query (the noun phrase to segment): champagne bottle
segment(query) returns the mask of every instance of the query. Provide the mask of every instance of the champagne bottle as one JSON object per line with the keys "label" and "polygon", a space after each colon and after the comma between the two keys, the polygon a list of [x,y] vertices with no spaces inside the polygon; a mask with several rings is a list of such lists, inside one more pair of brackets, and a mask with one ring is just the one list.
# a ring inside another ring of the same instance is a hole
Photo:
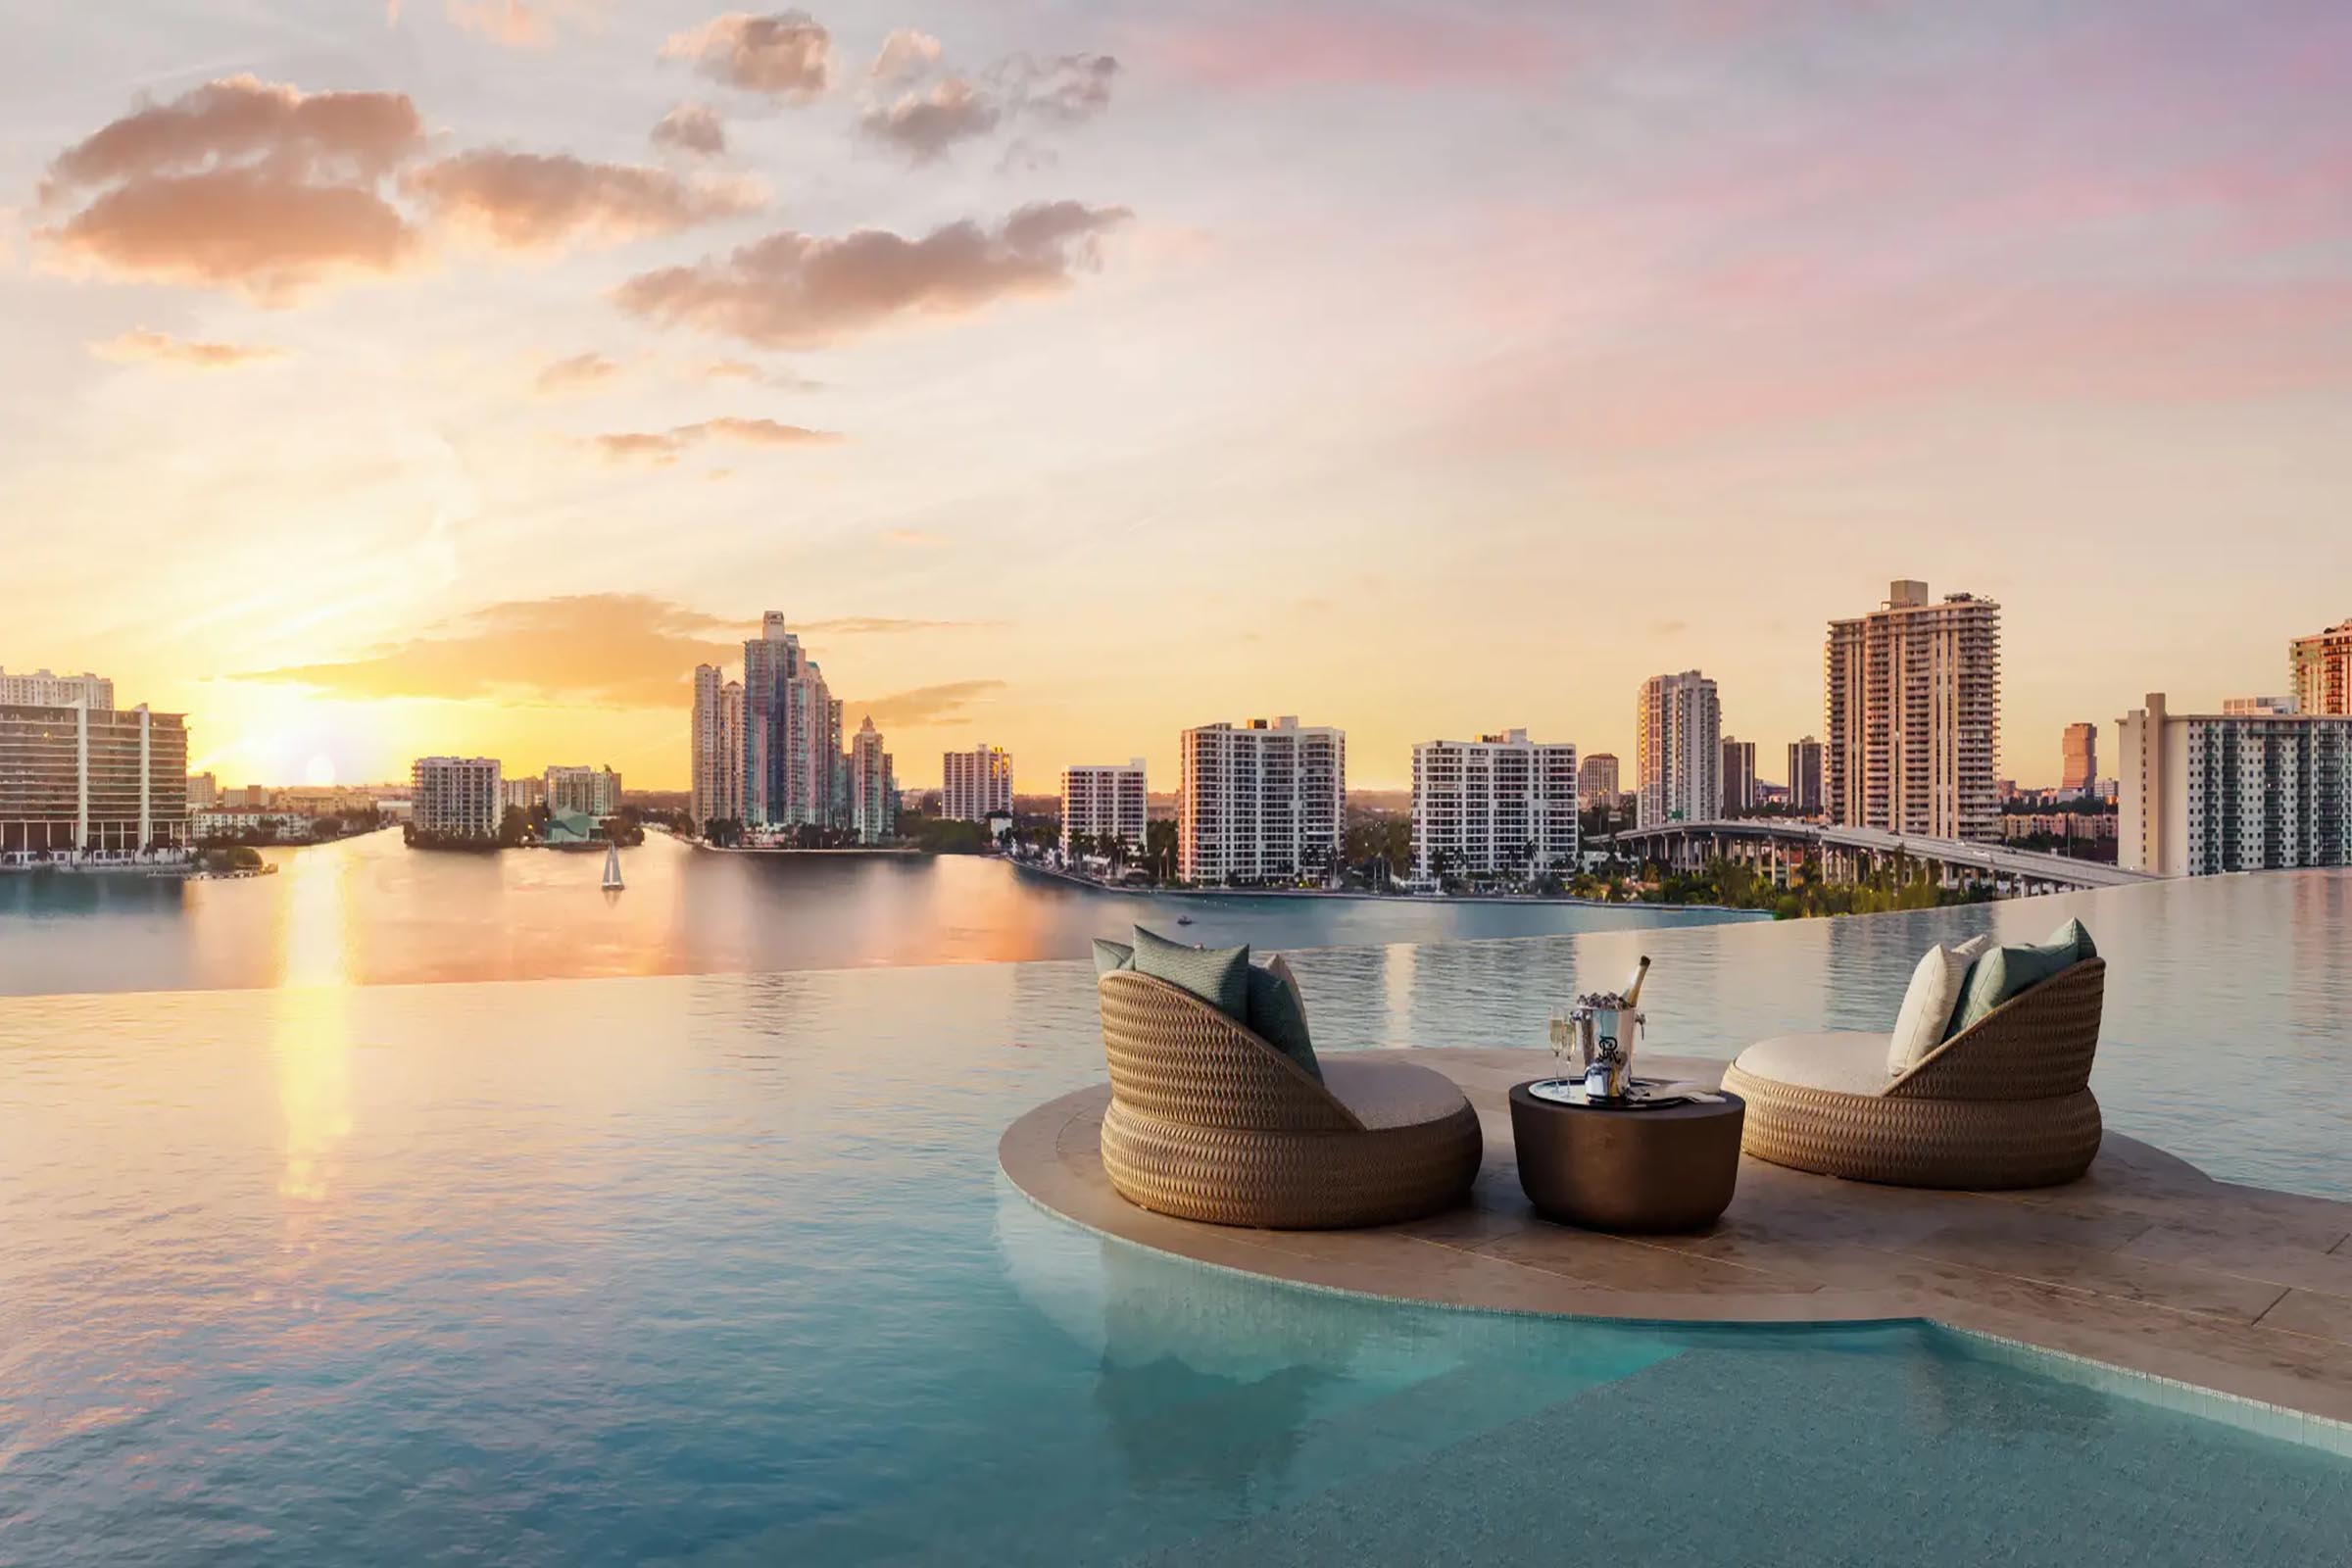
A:
{"label": "champagne bottle", "polygon": [[1635,974],[1622,995],[1621,1007],[1629,1011],[1635,1008],[1651,963],[1649,956],[1644,955],[1640,956]]}

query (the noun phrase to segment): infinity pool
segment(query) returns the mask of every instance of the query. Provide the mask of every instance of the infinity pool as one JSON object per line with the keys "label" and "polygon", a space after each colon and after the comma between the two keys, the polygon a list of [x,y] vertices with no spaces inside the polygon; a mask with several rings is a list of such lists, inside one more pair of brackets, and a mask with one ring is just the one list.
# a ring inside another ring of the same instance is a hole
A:
{"label": "infinity pool", "polygon": [[[1101,1076],[1090,967],[1039,963],[876,971],[32,999],[0,1009],[0,1562],[83,1563],[1764,1562],[2307,1564],[2339,1561],[2352,1535],[2352,1465],[2335,1455],[2034,1371],[1931,1328],[1679,1332],[1407,1309],[1241,1280],[1104,1242],[1031,1209],[995,1173],[996,1136],[1023,1108]],[[1321,1044],[1533,1044],[1551,1002],[1651,952],[1657,1047],[1722,1055],[1754,1034],[1888,1017],[1921,943],[1963,925],[2033,936],[2081,912],[2111,957],[2110,1015],[2096,1082],[2114,1124],[2240,1180],[2344,1195],[2352,878],[2232,878],[1919,916],[1307,953],[1300,961]]]}

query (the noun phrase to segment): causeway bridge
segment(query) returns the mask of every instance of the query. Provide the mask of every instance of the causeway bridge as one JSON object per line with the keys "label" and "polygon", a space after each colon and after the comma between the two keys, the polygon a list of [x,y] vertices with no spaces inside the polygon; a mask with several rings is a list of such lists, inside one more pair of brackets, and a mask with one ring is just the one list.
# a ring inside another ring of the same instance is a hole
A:
{"label": "causeway bridge", "polygon": [[1701,821],[1679,821],[1623,831],[1590,847],[1610,848],[1627,858],[1655,861],[1678,871],[1696,871],[1716,858],[1746,863],[1771,874],[1777,884],[1787,886],[1793,867],[1812,865],[1831,883],[1851,883],[1899,862],[1932,868],[1946,887],[1988,885],[2004,896],[2116,887],[2157,880],[2153,875],[2109,864],[2040,852],[1784,818],[1757,817]]}

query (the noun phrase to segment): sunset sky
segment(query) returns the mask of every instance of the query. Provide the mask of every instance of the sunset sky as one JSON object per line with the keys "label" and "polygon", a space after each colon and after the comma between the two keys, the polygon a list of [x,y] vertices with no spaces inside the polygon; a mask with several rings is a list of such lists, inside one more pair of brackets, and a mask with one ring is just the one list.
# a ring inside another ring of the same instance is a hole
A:
{"label": "sunset sky", "polygon": [[870,711],[909,783],[936,783],[943,746],[1006,745],[1027,792],[1070,762],[1147,758],[1165,790],[1181,726],[1286,711],[1349,731],[1351,783],[1402,785],[1413,741],[1515,726],[1631,758],[1635,688],[1648,673],[1701,667],[1773,780],[1787,740],[1820,729],[1823,622],[1873,608],[1898,575],[2004,605],[2004,775],[2054,784],[2065,722],[2113,719],[2152,689],[2185,709],[2284,686],[2286,638],[2352,616],[2352,5],[1663,0],[1612,5],[954,1],[743,14],[661,0],[42,0],[13,8],[1,81],[0,666],[111,673],[122,700],[189,713],[195,762],[230,783],[399,777],[421,751],[616,765],[634,787],[684,787],[690,666],[723,660],[772,607],[802,630],[855,725]]}

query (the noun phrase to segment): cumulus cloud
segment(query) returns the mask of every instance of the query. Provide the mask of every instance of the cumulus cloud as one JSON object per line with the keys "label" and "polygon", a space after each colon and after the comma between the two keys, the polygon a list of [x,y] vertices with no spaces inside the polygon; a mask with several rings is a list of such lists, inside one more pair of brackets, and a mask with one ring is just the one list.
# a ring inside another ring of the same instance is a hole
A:
{"label": "cumulus cloud", "polygon": [[1100,265],[1100,236],[1130,219],[1129,211],[1063,201],[1022,207],[992,230],[971,220],[950,224],[913,239],[883,230],[858,230],[835,239],[782,231],[696,265],[660,269],[627,280],[613,297],[625,311],[662,325],[684,326],[768,348],[821,345],[871,332],[902,318],[967,315],[1003,299],[1054,292]]}
{"label": "cumulus cloud", "polygon": [[153,363],[202,369],[225,369],[284,359],[284,350],[271,346],[183,339],[153,330],[137,329],[90,346],[95,356],[119,363]]}
{"label": "cumulus cloud", "polygon": [[592,26],[602,21],[603,0],[445,0],[445,14],[456,26],[511,48],[535,49],[548,47],[555,42],[563,23],[569,21]]}
{"label": "cumulus cloud", "polygon": [[232,288],[263,304],[280,306],[334,278],[397,272],[421,256],[421,236],[381,192],[385,176],[422,145],[422,121],[406,95],[382,92],[306,92],[242,74],[206,84],[167,103],[144,105],[64,151],[52,162],[41,188],[42,206],[61,216],[38,233],[61,264],[125,279]]}
{"label": "cumulus cloud", "polygon": [[302,684],[343,696],[572,704],[632,708],[667,708],[682,703],[690,670],[698,662],[723,662],[740,651],[741,623],[652,596],[621,593],[497,603],[444,622],[417,637],[375,647],[349,660],[245,672],[231,678]]}
{"label": "cumulus cloud", "polygon": [[702,157],[722,156],[726,149],[724,122],[718,113],[708,105],[686,100],[672,108],[653,128],[649,137],[656,147],[683,152]]}
{"label": "cumulus cloud", "polygon": [[939,725],[962,720],[970,708],[1004,689],[1006,683],[998,679],[977,679],[921,687],[871,700],[845,704],[845,710],[871,717],[879,727]]}
{"label": "cumulus cloud", "polygon": [[608,382],[617,375],[621,368],[618,363],[595,352],[588,352],[550,363],[541,369],[535,379],[535,389],[542,395],[554,395],[586,390]]}
{"label": "cumulus cloud", "polygon": [[736,12],[722,14],[700,26],[669,36],[661,52],[664,58],[691,61],[703,75],[732,87],[791,102],[805,102],[822,95],[832,83],[833,56],[828,31],[807,13],[795,10],[764,16]]}
{"label": "cumulus cloud", "polygon": [[923,89],[906,91],[886,104],[876,104],[861,115],[860,125],[867,134],[894,146],[918,164],[936,160],[957,141],[987,134],[1001,122],[1002,111],[963,77],[948,76]]}
{"label": "cumulus cloud", "polygon": [[763,205],[765,192],[752,182],[736,179],[686,179],[667,170],[644,166],[591,163],[566,154],[542,155],[484,149],[461,154],[411,170],[402,177],[402,190],[454,228],[497,247],[514,250],[542,250],[575,240],[602,245],[675,232],[698,223],[739,215]]}
{"label": "cumulus cloud", "polygon": [[877,82],[890,83],[921,75],[942,58],[942,43],[936,36],[911,27],[898,27],[888,34],[868,72],[869,77]]}
{"label": "cumulus cloud", "polygon": [[894,96],[871,98],[859,119],[863,132],[895,147],[919,164],[939,159],[956,142],[984,136],[1017,116],[1067,124],[1093,118],[1107,109],[1120,65],[1109,55],[1078,54],[1040,57],[1023,53],[1004,57],[988,68],[977,80],[965,74],[932,74],[942,60],[938,39],[903,27],[889,36],[867,74],[876,86],[903,86]]}
{"label": "cumulus cloud", "polygon": [[765,448],[780,448],[834,444],[844,439],[837,433],[783,423],[768,418],[721,416],[658,432],[626,432],[598,435],[591,443],[608,462],[666,466],[674,464],[689,447],[706,441]]}

